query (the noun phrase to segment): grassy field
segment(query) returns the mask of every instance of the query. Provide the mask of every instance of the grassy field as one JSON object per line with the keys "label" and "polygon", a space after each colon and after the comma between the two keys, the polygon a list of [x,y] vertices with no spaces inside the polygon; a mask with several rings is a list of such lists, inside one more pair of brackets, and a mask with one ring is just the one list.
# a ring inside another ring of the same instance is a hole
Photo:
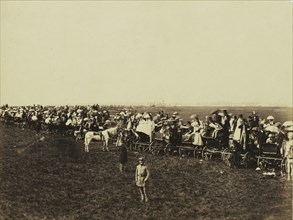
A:
{"label": "grassy field", "polygon": [[[202,161],[191,158],[169,157],[146,155],[146,161],[151,171],[151,176],[148,186],[150,203],[139,203],[140,195],[134,184],[134,172],[138,157],[142,154],[135,152],[129,152],[128,170],[125,174],[118,171],[118,153],[116,148],[112,145],[109,152],[103,152],[100,143],[93,143],[90,147],[90,152],[85,155],[82,141],[77,143],[71,137],[45,136],[41,141],[32,130],[21,130],[14,127],[6,128],[0,126],[0,219],[160,219],[282,219],[292,219],[292,182],[288,182],[285,177],[270,178],[264,179],[261,173],[252,169],[229,169],[220,161]],[[275,111],[273,115],[281,121],[287,117]],[[189,115],[193,110],[180,111],[181,115]],[[172,112],[178,108],[164,110]]]}

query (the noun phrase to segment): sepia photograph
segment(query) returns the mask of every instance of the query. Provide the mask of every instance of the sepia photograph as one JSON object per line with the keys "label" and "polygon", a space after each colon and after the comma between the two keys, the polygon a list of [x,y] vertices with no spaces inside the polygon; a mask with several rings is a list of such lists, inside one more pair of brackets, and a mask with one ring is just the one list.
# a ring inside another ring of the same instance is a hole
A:
{"label": "sepia photograph", "polygon": [[121,220],[187,220],[292,220],[293,146],[293,0],[153,0],[124,1],[74,0],[0,0],[0,219],[7,220]]}

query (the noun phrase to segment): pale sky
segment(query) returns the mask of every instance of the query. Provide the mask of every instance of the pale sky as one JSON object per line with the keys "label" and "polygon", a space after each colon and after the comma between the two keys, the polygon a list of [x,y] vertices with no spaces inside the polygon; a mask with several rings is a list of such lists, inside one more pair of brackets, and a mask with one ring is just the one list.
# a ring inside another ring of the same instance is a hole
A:
{"label": "pale sky", "polygon": [[42,104],[46,105],[85,104],[144,104],[154,102],[182,105],[211,104],[263,104],[292,106],[292,1],[184,1],[130,2],[73,1],[1,1],[1,104],[20,105]]}

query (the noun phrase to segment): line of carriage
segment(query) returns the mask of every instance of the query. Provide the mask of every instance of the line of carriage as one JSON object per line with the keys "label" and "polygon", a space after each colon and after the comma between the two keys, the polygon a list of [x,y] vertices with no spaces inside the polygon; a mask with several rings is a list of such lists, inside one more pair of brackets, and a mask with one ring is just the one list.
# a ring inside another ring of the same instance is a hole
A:
{"label": "line of carriage", "polygon": [[[282,142],[275,143],[271,144],[267,143],[263,143],[261,149],[249,141],[245,149],[241,146],[234,143],[234,147],[224,145],[221,139],[204,136],[202,137],[203,141],[203,145],[201,146],[194,145],[191,141],[172,141],[172,138],[168,139],[164,138],[162,134],[158,132],[154,133],[154,136],[150,142],[149,138],[143,133],[136,132],[139,134],[139,138],[134,140],[130,140],[127,145],[129,150],[145,152],[157,155],[166,155],[164,156],[178,155],[182,157],[193,157],[199,159],[209,160],[213,158],[220,158],[227,166],[232,167],[236,166],[249,167],[257,166],[263,169],[270,167],[283,169],[284,164],[286,164],[280,153]],[[72,136],[75,130],[67,129],[65,134]],[[230,142],[234,142],[231,134],[230,136]],[[45,132],[48,128],[42,128]]]}
{"label": "line of carriage", "polygon": [[[156,132],[154,133],[151,142],[149,136],[141,132],[135,132],[138,136],[138,138],[134,136],[127,139],[126,144],[128,150],[146,153],[150,153],[154,155],[169,156],[192,157],[205,160],[217,159],[221,159],[225,164],[231,168],[236,167],[258,167],[262,169],[273,168],[285,170],[285,165],[286,163],[284,158],[282,158],[281,151],[282,140],[275,143],[262,143],[261,148],[257,147],[253,142],[249,140],[245,147],[237,142],[233,141],[233,135],[231,132],[229,139],[229,146],[226,146],[221,138],[215,138],[206,136],[202,136],[203,144],[202,146],[194,145],[192,140],[184,141],[173,140],[170,138],[166,139],[162,133]],[[112,139],[113,143],[115,143],[116,139]]]}

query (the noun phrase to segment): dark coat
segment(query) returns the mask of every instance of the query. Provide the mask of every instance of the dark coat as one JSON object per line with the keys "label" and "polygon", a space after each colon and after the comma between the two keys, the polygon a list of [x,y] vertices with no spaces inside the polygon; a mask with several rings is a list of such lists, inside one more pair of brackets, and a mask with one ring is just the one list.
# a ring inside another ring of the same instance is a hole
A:
{"label": "dark coat", "polygon": [[119,147],[119,161],[121,164],[125,164],[128,160],[128,156],[127,149],[124,144],[120,146]]}

